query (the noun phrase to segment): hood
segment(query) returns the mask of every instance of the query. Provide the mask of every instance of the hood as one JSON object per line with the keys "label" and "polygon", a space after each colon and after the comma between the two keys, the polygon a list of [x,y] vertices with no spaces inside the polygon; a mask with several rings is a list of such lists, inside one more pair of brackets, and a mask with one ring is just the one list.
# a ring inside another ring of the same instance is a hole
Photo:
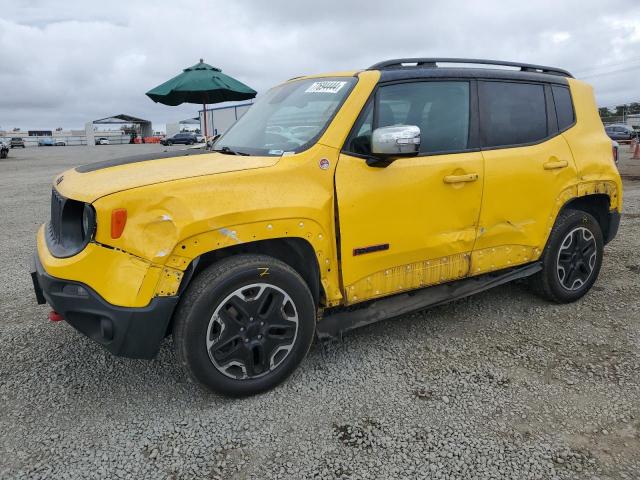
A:
{"label": "hood", "polygon": [[210,152],[179,151],[175,152],[129,157],[84,165],[68,171],[57,177],[54,182],[55,187],[63,196],[84,202],[91,203],[103,196],[125,190],[153,184],[188,178],[274,166],[279,161],[280,157],[239,156]]}

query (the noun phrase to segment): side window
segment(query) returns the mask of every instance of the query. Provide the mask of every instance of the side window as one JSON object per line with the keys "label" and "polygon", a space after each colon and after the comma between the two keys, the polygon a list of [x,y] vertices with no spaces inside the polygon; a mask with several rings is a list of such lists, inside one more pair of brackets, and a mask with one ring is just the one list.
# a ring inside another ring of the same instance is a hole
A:
{"label": "side window", "polygon": [[369,101],[362,111],[351,132],[345,144],[345,150],[349,152],[364,155],[371,155],[371,140],[373,120],[373,102]]}
{"label": "side window", "polygon": [[570,92],[569,88],[555,85],[553,85],[552,90],[555,106],[559,130],[563,131],[573,125],[575,121],[574,111]]}
{"label": "side window", "polygon": [[464,81],[430,82],[401,83],[381,87],[377,94],[376,128],[400,124],[419,126],[421,133],[420,154],[453,152],[464,150],[468,147],[469,135],[469,83]]}
{"label": "side window", "polygon": [[481,130],[483,139],[483,147],[494,147],[533,143],[544,139],[548,134],[546,106],[543,86],[538,84],[507,82],[481,81],[479,85]]}

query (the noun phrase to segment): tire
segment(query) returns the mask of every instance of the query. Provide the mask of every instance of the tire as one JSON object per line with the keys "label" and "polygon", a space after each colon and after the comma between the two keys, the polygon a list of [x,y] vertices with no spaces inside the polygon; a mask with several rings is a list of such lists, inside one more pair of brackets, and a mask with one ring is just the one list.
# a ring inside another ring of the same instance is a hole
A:
{"label": "tire", "polygon": [[169,140],[166,144],[167,146],[171,146],[172,144],[171,140],[170,142]]}
{"label": "tire", "polygon": [[300,275],[285,263],[268,256],[243,254],[227,258],[206,268],[192,282],[184,293],[174,316],[174,346],[178,360],[195,382],[217,393],[229,396],[244,396],[253,395],[273,388],[285,380],[303,360],[310,348],[315,330],[316,307],[308,287]]}
{"label": "tire", "polygon": [[534,288],[544,297],[551,301],[558,303],[568,303],[576,301],[586,294],[596,281],[602,264],[604,243],[601,229],[596,219],[588,213],[567,208],[559,213],[542,256],[543,270],[530,278]]}

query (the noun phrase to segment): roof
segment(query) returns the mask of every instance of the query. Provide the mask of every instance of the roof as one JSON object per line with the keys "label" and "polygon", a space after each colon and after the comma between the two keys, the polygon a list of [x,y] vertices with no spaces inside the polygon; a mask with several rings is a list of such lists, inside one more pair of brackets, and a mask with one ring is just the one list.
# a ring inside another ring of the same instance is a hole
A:
{"label": "roof", "polygon": [[132,115],[120,114],[92,121],[95,124],[109,124],[132,123],[151,123],[150,121],[131,116]]}

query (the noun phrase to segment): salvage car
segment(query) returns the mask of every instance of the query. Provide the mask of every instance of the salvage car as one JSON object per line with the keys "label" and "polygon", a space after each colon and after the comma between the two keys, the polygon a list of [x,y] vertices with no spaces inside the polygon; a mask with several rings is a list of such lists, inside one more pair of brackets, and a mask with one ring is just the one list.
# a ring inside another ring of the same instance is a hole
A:
{"label": "salvage car", "polygon": [[613,124],[605,126],[605,130],[608,136],[613,140],[631,140],[636,137],[636,133],[633,128],[627,125],[623,124]]}
{"label": "salvage car", "polygon": [[198,137],[195,133],[187,132],[182,132],[184,133],[179,133],[167,138],[162,139],[160,143],[163,145],[168,146],[175,144],[192,145],[199,142]]}
{"label": "salvage car", "polygon": [[22,137],[12,137],[10,140],[10,148],[16,148],[18,147],[25,148],[25,143]]}
{"label": "salvage car", "polygon": [[591,289],[600,271],[605,246],[617,233],[622,205],[622,184],[612,156],[612,145],[599,118],[592,87],[562,69],[529,64],[473,59],[412,58],[383,61],[365,70],[295,78],[266,92],[213,146],[214,152],[176,151],[92,163],[66,171],[53,181],[50,220],[38,230],[32,275],[37,301],[51,305],[50,319],[62,319],[118,356],[154,358],[164,337],[172,335],[177,358],[193,380],[220,394],[237,396],[254,394],[275,387],[291,374],[306,355],[314,338],[337,338],[356,327],[473,294],[518,279],[528,278],[535,291],[556,304],[577,301]]}

